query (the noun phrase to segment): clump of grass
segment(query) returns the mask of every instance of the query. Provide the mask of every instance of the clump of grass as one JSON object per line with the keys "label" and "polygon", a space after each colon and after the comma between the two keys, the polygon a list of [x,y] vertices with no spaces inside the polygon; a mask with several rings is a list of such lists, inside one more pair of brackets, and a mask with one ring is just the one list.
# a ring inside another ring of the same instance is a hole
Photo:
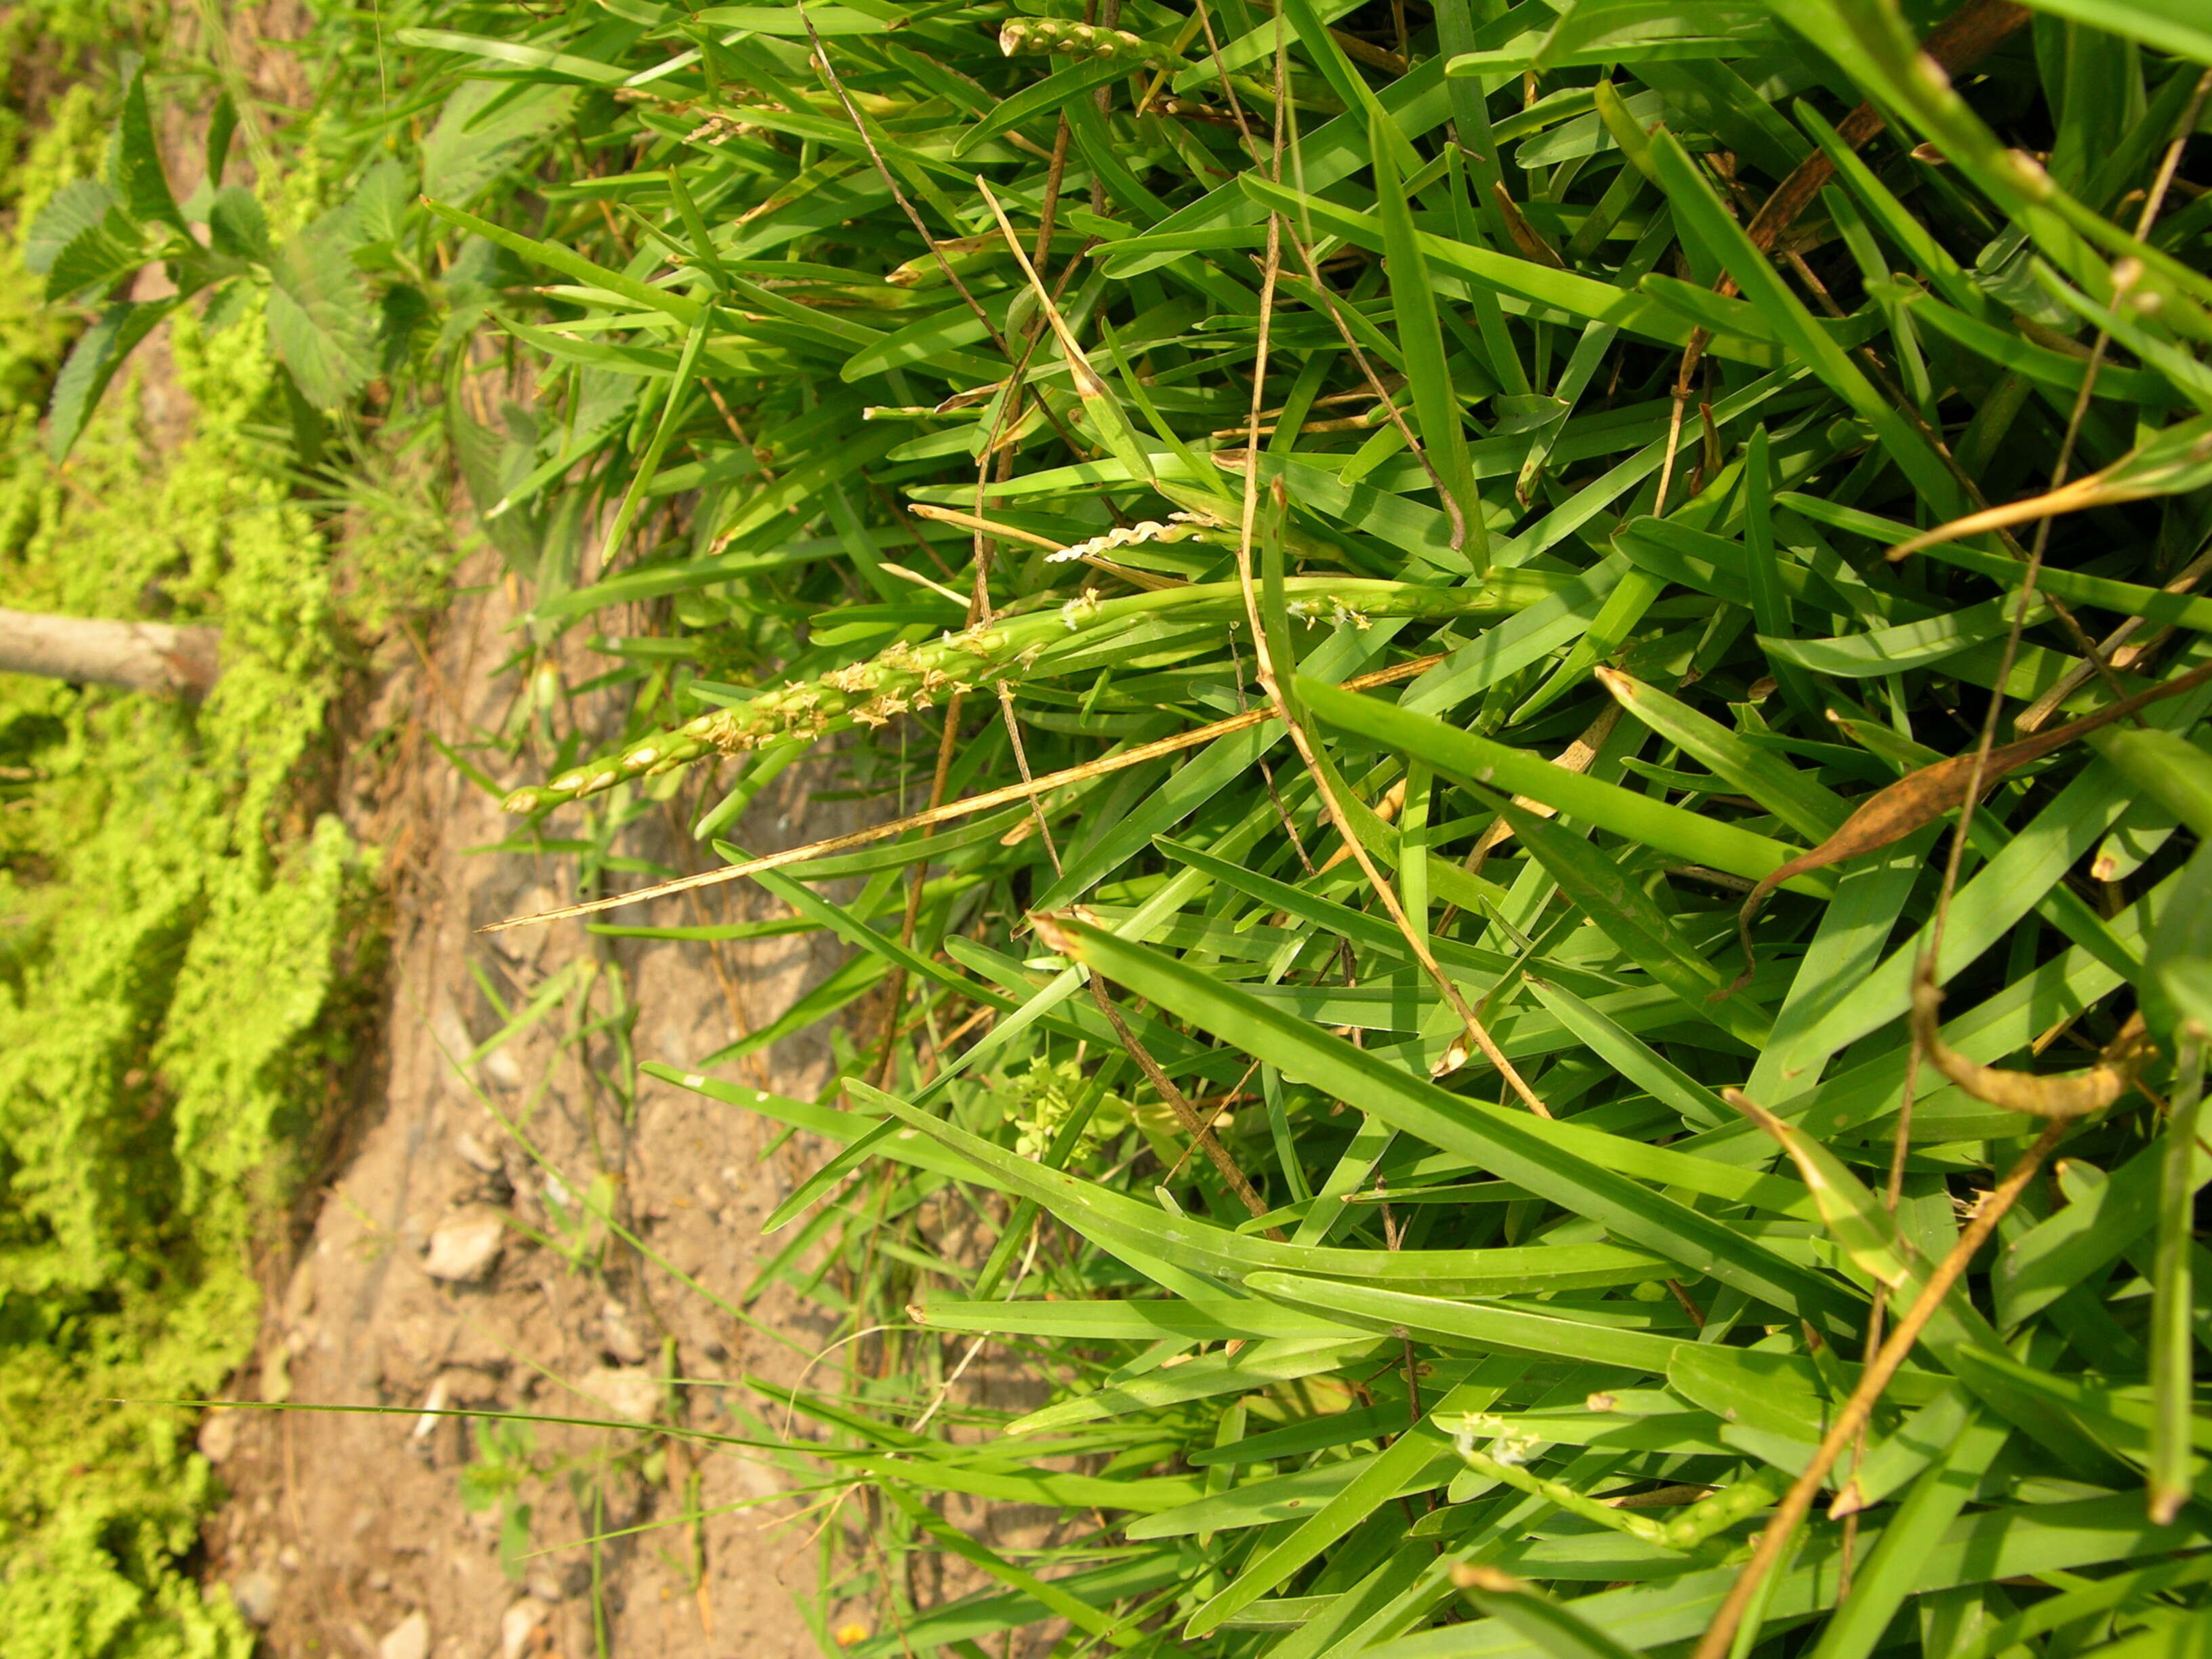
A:
{"label": "clump of grass", "polygon": [[[840,1146],[776,1213],[845,1268],[843,1380],[783,1396],[821,1427],[828,1479],[866,1489],[878,1544],[830,1593],[876,1607],[861,1652],[957,1650],[1039,1626],[1066,1652],[1728,1654],[2148,1650],[2202,1612],[2194,1212],[2211,945],[2202,580],[2212,520],[2203,123],[2212,36],[2172,7],[1974,0],[1940,23],[1879,0],[1717,9],[1121,3],[1092,9],[853,2],[695,15],[647,3],[532,17],[468,9],[393,38],[465,76],[419,156],[428,204],[392,246],[483,303],[546,390],[537,408],[451,414],[480,508],[536,589],[538,638],[596,614],[639,712],[634,744],[599,762],[573,741],[521,812],[684,795],[702,842],[854,950],[852,965],[748,1048],[875,992],[834,1111],[737,1085],[730,1053],[659,1074]],[[769,775],[862,708],[888,723],[843,752],[913,824],[772,869],[720,837]],[[947,1606],[917,1605],[899,1560],[950,1551],[995,1585]],[[944,1495],[1037,1507],[1055,1519],[1016,1546],[954,1526]],[[961,1384],[972,1363],[1019,1364],[1050,1396],[1021,1415],[986,1409]],[[1024,1079],[1080,1075],[1042,1148]],[[928,660],[981,629],[1008,647],[972,672]],[[1209,535],[1127,533],[1183,513]],[[945,831],[963,798],[1004,805]]]}

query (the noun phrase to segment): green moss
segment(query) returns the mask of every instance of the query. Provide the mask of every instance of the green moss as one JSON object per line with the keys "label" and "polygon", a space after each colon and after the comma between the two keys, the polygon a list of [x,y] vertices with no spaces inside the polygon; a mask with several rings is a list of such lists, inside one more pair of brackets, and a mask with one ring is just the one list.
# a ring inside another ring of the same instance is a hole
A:
{"label": "green moss", "polygon": [[[13,605],[82,614],[215,621],[224,629],[224,676],[204,708],[0,675],[0,1627],[9,1659],[245,1656],[252,1635],[222,1592],[204,1600],[190,1566],[216,1480],[191,1443],[195,1414],[159,1402],[214,1394],[252,1350],[260,1312],[254,1257],[274,1239],[306,1131],[329,1110],[365,1005],[374,859],[314,803],[330,769],[325,714],[340,686],[347,629],[329,541],[295,496],[288,458],[264,435],[284,418],[273,368],[251,319],[210,343],[188,318],[173,331],[171,372],[142,371],[114,393],[59,475],[35,447],[35,414],[68,331],[40,307],[9,237],[0,237],[0,585]],[[98,135],[94,100],[72,92],[24,149],[0,202],[15,208],[83,166]]]}

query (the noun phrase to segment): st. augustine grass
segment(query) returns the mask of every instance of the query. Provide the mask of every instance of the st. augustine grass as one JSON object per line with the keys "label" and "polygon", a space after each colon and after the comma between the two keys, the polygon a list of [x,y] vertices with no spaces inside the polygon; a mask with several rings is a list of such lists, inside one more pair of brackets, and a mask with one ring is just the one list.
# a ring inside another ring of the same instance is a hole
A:
{"label": "st. augustine grass", "polygon": [[[536,592],[533,639],[586,624],[639,709],[630,742],[513,781],[523,830],[589,845],[650,801],[680,800],[713,879],[755,879],[854,956],[777,1025],[659,1076],[840,1146],[769,1222],[804,1229],[773,1267],[847,1322],[805,1390],[758,1389],[805,1419],[852,1547],[823,1586],[860,1651],[1443,1656],[2162,1653],[2208,1617],[2198,1107],[2212,986],[2207,570],[2212,30],[2167,0],[1794,0],[1737,4],[1100,3],[604,4],[393,15],[384,153],[352,177],[389,215],[358,262],[434,366],[471,328],[532,368],[536,401],[447,405],[486,529]],[[776,868],[723,837],[769,776],[834,736],[855,785],[894,800],[896,828]],[[844,1013],[842,1086],[815,1103],[762,1093],[743,1068],[780,1034]],[[1021,1415],[985,1407],[963,1379],[990,1345],[1048,1396]],[[914,1599],[918,1553],[957,1555],[994,1584],[946,1606]],[[949,1495],[1024,1507],[1012,1539],[947,1519]],[[333,359],[297,326],[273,336],[301,385]],[[216,292],[240,280],[212,239],[179,266]]]}

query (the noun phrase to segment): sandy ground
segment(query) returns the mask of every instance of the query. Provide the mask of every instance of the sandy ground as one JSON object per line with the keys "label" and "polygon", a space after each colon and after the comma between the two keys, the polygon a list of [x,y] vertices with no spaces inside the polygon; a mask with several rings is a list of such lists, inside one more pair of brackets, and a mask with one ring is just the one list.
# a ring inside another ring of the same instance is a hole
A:
{"label": "sandy ground", "polygon": [[[413,1659],[521,1659],[524,1655],[796,1656],[821,1650],[792,1599],[811,1589],[817,1555],[799,1500],[778,1497],[805,1468],[757,1454],[690,1453],[663,1435],[617,1429],[537,1427],[528,1444],[482,1444],[459,1418],[416,1416],[426,1402],[559,1415],[636,1417],[743,1434],[741,1391],[713,1386],[746,1370],[789,1379],[828,1337],[776,1289],[749,1310],[792,1346],[747,1328],[617,1242],[575,1238],[576,1198],[599,1180],[636,1235],[675,1267],[732,1303],[755,1276],[760,1219],[822,1154],[797,1143],[766,1156],[775,1126],[642,1076],[629,1062],[658,1060],[685,1067],[774,1017],[836,961],[814,934],[724,946],[598,939],[574,923],[487,937],[482,923],[574,897],[574,859],[471,851],[502,840],[514,823],[423,739],[458,744],[501,724],[516,687],[493,672],[509,650],[510,599],[497,587],[455,607],[434,645],[389,677],[367,724],[403,732],[391,793],[358,779],[350,805],[363,830],[391,842],[396,909],[386,1044],[356,1111],[356,1123],[288,1273],[277,1263],[260,1352],[231,1397],[321,1406],[407,1407],[404,1414],[228,1411],[210,1418],[201,1440],[234,1495],[207,1529],[207,1580],[228,1585],[279,1656]],[[755,803],[738,833],[767,851],[849,827],[849,806],[808,804],[809,776],[793,772]],[[820,1036],[782,1042],[754,1075],[781,1092],[811,1098],[830,1074]],[[466,1063],[541,988],[562,974],[591,982],[525,1032]],[[632,829],[621,850],[690,869],[702,860],[674,827],[655,817]],[[768,913],[758,893],[720,887],[698,908],[651,918],[684,924]],[[623,1005],[638,1010],[626,1055],[614,1031],[578,1032]],[[591,1533],[643,1528],[594,1551],[574,1544]],[[696,1526],[680,1516],[751,1501]],[[515,1512],[528,1505],[526,1559]]]}

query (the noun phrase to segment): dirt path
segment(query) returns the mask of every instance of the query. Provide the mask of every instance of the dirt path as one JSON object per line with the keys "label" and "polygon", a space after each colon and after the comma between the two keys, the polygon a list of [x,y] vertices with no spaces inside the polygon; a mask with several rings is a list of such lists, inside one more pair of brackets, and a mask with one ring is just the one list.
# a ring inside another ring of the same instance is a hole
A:
{"label": "dirt path", "polygon": [[[472,853],[513,827],[425,738],[458,744],[505,721],[517,686],[493,672],[511,649],[511,601],[498,588],[457,605],[437,644],[391,674],[369,724],[401,731],[404,799],[356,813],[392,841],[397,904],[386,1050],[289,1280],[274,1284],[258,1361],[234,1398],[410,1408],[407,1416],[230,1411],[210,1419],[200,1442],[234,1496],[209,1526],[209,1582],[226,1583],[284,1659],[520,1659],[528,1654],[780,1658],[820,1651],[792,1599],[811,1589],[815,1554],[784,1491],[800,1471],[751,1454],[690,1457],[661,1435],[550,1426],[476,1443],[458,1419],[413,1416],[426,1403],[590,1417],[623,1416],[746,1433],[719,1380],[749,1370],[792,1378],[825,1339],[776,1291],[750,1310],[771,1334],[745,1328],[579,1218],[595,1180],[655,1253],[732,1303],[755,1277],[758,1222],[819,1154],[793,1146],[770,1158],[763,1124],[635,1073],[635,1061],[691,1065],[779,1012],[835,962],[811,934],[726,946],[720,967],[705,945],[595,939],[574,926],[484,937],[477,926],[573,896],[574,858]],[[793,773],[755,803],[738,834],[764,851],[848,827],[849,807],[808,805],[806,778]],[[760,1080],[809,1098],[829,1075],[821,1038],[779,1044]],[[672,827],[653,818],[625,836],[623,854],[695,868],[699,854]],[[557,981],[567,994],[536,1024],[465,1065],[514,1014]],[[759,896],[723,888],[705,914],[654,915],[659,923],[732,920],[763,912]],[[625,1006],[637,1011],[626,1054],[615,1030],[583,1029]],[[568,1547],[591,1532],[650,1527],[596,1552]],[[652,1523],[750,1501],[700,1526]],[[605,659],[579,656],[572,682],[604,670]]]}

